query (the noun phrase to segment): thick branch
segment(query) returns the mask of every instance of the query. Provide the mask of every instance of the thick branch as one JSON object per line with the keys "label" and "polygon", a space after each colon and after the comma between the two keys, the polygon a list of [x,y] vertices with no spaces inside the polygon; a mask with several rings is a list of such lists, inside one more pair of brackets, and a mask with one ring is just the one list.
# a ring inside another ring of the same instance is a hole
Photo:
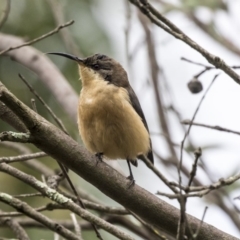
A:
{"label": "thick branch", "polygon": [[0,100],[0,118],[4,121],[6,122],[17,130],[23,132],[27,132],[27,128],[25,126],[17,116],[3,103]]}

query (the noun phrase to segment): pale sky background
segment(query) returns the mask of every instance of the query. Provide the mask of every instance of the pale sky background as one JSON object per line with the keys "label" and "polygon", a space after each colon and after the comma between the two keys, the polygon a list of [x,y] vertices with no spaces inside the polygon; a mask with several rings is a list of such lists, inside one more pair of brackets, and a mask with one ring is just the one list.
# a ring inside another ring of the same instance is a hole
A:
{"label": "pale sky background", "polygon": [[[195,61],[207,64],[206,60],[198,53],[183,42],[175,39],[159,28],[154,27],[157,56],[160,64],[164,70],[166,78],[174,97],[174,102],[184,119],[190,119],[192,116],[204,92],[210,83],[214,75],[220,71],[212,71],[206,74],[201,77],[204,89],[200,94],[194,95],[189,92],[186,85],[193,75],[201,71],[201,67],[189,64],[180,60],[181,57],[185,57]],[[150,87],[146,88],[146,79],[150,79],[148,68],[147,55],[144,47],[138,52],[131,69],[127,66],[125,40],[124,30],[126,26],[125,10],[124,1],[114,1],[104,0],[99,4],[98,13],[99,19],[112,39],[116,59],[128,70],[130,82],[139,98],[150,128],[150,132],[159,132],[159,125],[154,102],[155,101],[153,92]],[[215,82],[205,99],[196,118],[196,122],[220,126],[240,131],[240,115],[239,111],[240,95],[240,86],[238,85],[223,72]],[[235,173],[239,172],[240,164],[239,158],[240,144],[240,136],[216,131],[198,127],[193,127],[190,134],[196,146],[203,147],[209,145],[215,145],[219,148],[203,151],[203,155],[205,163],[212,174],[212,178],[217,180],[222,177],[227,177]],[[229,65],[240,65],[239,58],[222,47],[197,28],[187,19],[183,15],[171,13],[167,17],[189,36],[195,41],[211,53],[221,57]],[[202,216],[205,205],[209,207],[205,219],[206,222],[224,231],[237,237],[240,237],[240,233],[222,211],[204,199],[195,198],[188,200],[187,207],[187,212],[199,218],[203,217]],[[220,27],[221,31],[239,46],[240,24],[240,18],[239,14],[240,6],[240,1],[236,0],[230,0],[229,17],[223,12],[217,12],[217,22]],[[137,184],[145,188],[155,194],[157,190],[170,192],[152,172],[148,170],[144,164],[140,163],[139,169],[133,169]],[[143,38],[143,32],[141,26],[133,20],[137,16],[133,16],[132,27],[130,37],[130,51]],[[183,138],[183,134],[180,128],[177,126],[175,118],[170,118],[174,142],[179,144]],[[155,150],[163,155],[165,147],[159,137],[152,136],[153,146]],[[177,170],[169,172],[156,160],[156,166],[171,180],[177,180]],[[211,16],[211,12],[204,8],[198,12],[200,18],[208,20]],[[183,159],[190,167],[193,161],[185,154]],[[198,175],[207,185],[206,176],[199,171]],[[178,205],[177,201],[170,200],[163,198],[164,200],[177,207]],[[240,195],[240,190],[235,192],[229,197],[233,198]],[[126,163],[120,163],[127,172]],[[240,206],[240,202],[234,201],[236,205]]]}

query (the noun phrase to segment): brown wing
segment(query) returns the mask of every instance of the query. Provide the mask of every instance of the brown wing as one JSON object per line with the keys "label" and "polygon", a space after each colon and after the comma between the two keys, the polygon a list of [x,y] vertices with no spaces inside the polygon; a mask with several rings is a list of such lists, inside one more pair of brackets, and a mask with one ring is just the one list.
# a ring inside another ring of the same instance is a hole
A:
{"label": "brown wing", "polygon": [[[130,99],[132,105],[134,109],[138,114],[141,118],[144,124],[144,125],[148,132],[149,132],[148,126],[143,112],[141,106],[137,97],[134,91],[131,87],[130,85],[125,89],[127,89]],[[153,163],[154,163],[154,160],[152,151],[152,147],[151,138],[150,140],[150,149],[147,155],[148,159]]]}

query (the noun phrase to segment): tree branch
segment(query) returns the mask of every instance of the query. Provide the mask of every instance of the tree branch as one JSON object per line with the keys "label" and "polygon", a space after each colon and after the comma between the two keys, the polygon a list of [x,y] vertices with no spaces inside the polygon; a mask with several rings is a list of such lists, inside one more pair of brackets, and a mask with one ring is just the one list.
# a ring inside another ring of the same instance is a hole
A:
{"label": "tree branch", "polygon": [[161,14],[146,0],[129,0],[132,4],[136,5],[142,13],[148,17],[153,23],[161,28],[176,38],[184,42],[191,47],[201,54],[206,60],[217,68],[221,69],[222,70],[228,75],[238,84],[240,84],[240,76],[227,65],[221,58],[210,53],[205,49],[199,45],[189,37],[183,32],[175,25]]}
{"label": "tree branch", "polygon": [[[32,137],[32,141],[34,145],[65,165],[87,181],[92,184],[105,194],[119,203],[140,217],[145,221],[158,229],[162,229],[173,236],[176,236],[179,214],[179,210],[168,204],[137,185],[130,189],[128,187],[129,183],[127,179],[109,166],[103,162],[96,165],[98,160],[95,156],[90,154],[86,149],[81,146],[70,137],[30,109],[9,92],[4,85],[0,83],[0,100],[6,104],[21,120],[26,126],[30,132]],[[216,239],[237,239],[205,223],[204,222],[198,236],[199,239],[209,240]],[[188,221],[194,231],[197,230],[200,221],[188,214]]]}
{"label": "tree branch", "polygon": [[[110,224],[98,217],[84,209],[72,201],[71,199],[67,198],[53,189],[49,187],[44,183],[39,181],[34,177],[18,170],[4,163],[0,164],[0,170],[9,174],[15,177],[31,186],[46,196],[60,205],[67,208],[81,217],[86,220],[94,224],[98,225],[98,226],[119,238],[125,240],[134,240],[134,238],[120,230],[116,227]],[[3,195],[0,194],[0,201],[6,202],[15,208],[19,211],[24,213],[32,218],[41,222],[40,216],[38,212],[32,208],[30,209],[25,203],[21,203],[18,199],[14,198],[11,195],[7,196],[3,192]],[[47,226],[52,230],[57,231],[50,225],[43,224]],[[30,215],[30,213],[31,212],[34,214]],[[26,205],[25,212],[24,209]],[[12,200],[10,198],[11,196]],[[18,205],[21,204],[21,206]],[[36,217],[39,216],[39,218]]]}
{"label": "tree branch", "polygon": [[[23,227],[21,226],[19,222],[9,217],[4,217],[6,218],[1,218],[0,221],[0,227],[1,225],[5,225],[9,226],[10,229],[15,233],[16,237],[20,240],[30,240],[30,239],[27,234]],[[0,212],[1,214],[1,210]]]}
{"label": "tree branch", "polygon": [[48,33],[43,35],[39,37],[29,41],[13,47],[13,46],[10,47],[6,49],[1,51],[0,54],[1,55],[2,55],[10,51],[21,48],[25,46],[28,46],[40,41],[41,40],[50,36],[58,32],[63,28],[73,24],[75,22],[72,20],[64,24],[60,25],[53,30]]}
{"label": "tree branch", "polygon": [[53,231],[66,238],[70,240],[79,240],[79,238],[74,234],[70,231],[62,226],[55,223],[50,219],[34,210],[34,209],[24,202],[21,201],[5,193],[0,192],[0,201],[5,203],[11,206],[19,211],[24,213],[28,216],[32,218],[46,226]]}

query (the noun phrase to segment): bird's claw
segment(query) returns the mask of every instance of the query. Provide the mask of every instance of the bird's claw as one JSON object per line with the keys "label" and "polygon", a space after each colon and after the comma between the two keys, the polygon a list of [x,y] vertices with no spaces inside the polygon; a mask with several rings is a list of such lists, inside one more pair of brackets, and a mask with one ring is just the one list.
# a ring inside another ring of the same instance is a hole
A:
{"label": "bird's claw", "polygon": [[103,158],[103,153],[101,152],[96,153],[95,155],[97,158],[97,164],[96,164],[97,166],[99,162],[103,162],[102,156]]}
{"label": "bird's claw", "polygon": [[129,189],[135,185],[135,181],[132,175],[131,175],[126,178],[129,180],[130,180],[130,185],[129,183],[128,189]]}

